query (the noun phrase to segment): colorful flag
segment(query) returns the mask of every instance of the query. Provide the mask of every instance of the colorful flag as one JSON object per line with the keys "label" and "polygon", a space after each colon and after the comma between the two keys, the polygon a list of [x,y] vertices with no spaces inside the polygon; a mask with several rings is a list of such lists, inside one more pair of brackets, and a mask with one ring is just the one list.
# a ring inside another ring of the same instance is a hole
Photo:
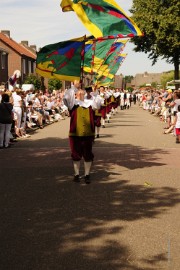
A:
{"label": "colorful flag", "polygon": [[84,62],[83,68],[86,73],[92,73],[90,74],[96,73],[98,69],[102,64],[106,55],[109,51],[114,41],[113,39],[109,39],[105,40],[89,40],[85,43],[85,47]]}
{"label": "colorful flag", "polygon": [[69,81],[80,80],[81,75],[82,63],[82,54],[84,47],[85,41],[85,37],[83,37],[74,39],[53,44],[48,45],[44,47],[37,53],[36,68],[36,72],[42,76],[48,78],[52,78]]}
{"label": "colorful flag", "polygon": [[102,74],[106,76],[107,76],[112,68],[113,67],[114,67],[119,60],[120,54],[124,48],[127,42],[127,40],[123,40],[123,41],[118,40],[116,41],[115,41],[108,53],[106,58],[104,60],[103,64],[101,65],[97,71],[97,73],[96,78],[98,75],[98,77],[102,75]]}
{"label": "colorful flag", "polygon": [[107,64],[107,69],[101,70],[102,72],[97,75],[98,76],[94,77],[94,84],[98,86],[101,85],[108,85],[114,82],[114,77],[117,72],[119,68],[122,64],[127,55],[128,54],[123,54],[121,53],[115,60],[115,61],[108,65]]}
{"label": "colorful flag", "polygon": [[[102,76],[105,76],[110,78],[114,76],[117,72],[119,68],[119,67],[123,62],[127,55],[128,54],[121,54],[123,53],[120,54],[110,61],[110,62],[108,61],[102,66],[95,77],[98,78]],[[110,63],[107,63],[108,62]]]}
{"label": "colorful flag", "polygon": [[78,17],[84,25],[95,38],[111,36],[112,37],[117,37],[121,38],[128,37],[141,36],[142,32],[131,18],[127,16],[121,7],[113,0],[84,0],[86,1],[78,0],[62,0],[60,4],[63,12],[70,11],[74,11]]}
{"label": "colorful flag", "polygon": [[113,58],[115,54],[117,57],[124,47],[127,42],[127,40],[123,40],[117,39],[119,40],[108,39],[110,40],[103,40],[89,41],[85,43],[85,50],[84,71],[87,73],[96,74],[103,66],[107,66],[112,58]]}
{"label": "colorful flag", "polygon": [[111,76],[110,74],[114,74],[114,76],[117,72],[119,68],[122,64],[127,56],[127,53],[122,54],[122,52],[117,58],[115,64],[112,64],[110,68],[110,73],[108,76],[108,77],[112,77]]}
{"label": "colorful flag", "polygon": [[107,76],[103,76],[94,82],[92,83],[95,85],[97,86],[95,87],[105,86],[109,86],[113,84],[114,82],[114,76],[111,78],[105,77]]}

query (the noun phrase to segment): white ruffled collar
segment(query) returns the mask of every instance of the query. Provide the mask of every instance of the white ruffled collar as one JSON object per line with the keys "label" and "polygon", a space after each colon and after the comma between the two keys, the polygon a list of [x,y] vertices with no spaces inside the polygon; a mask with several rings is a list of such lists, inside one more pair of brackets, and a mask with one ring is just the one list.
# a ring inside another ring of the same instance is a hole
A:
{"label": "white ruffled collar", "polygon": [[91,99],[86,99],[83,101],[75,99],[75,105],[79,105],[81,107],[87,108],[91,106],[92,106],[93,102],[93,100]]}

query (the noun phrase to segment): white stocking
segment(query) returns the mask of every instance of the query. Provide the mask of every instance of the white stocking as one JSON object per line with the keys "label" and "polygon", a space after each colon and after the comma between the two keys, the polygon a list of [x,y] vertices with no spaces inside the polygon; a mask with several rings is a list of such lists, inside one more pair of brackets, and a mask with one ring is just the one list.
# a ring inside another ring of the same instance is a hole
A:
{"label": "white stocking", "polygon": [[79,175],[80,165],[80,161],[73,161],[74,171],[75,175]]}
{"label": "white stocking", "polygon": [[84,162],[85,175],[89,175],[90,174],[90,170],[91,168],[92,162]]}

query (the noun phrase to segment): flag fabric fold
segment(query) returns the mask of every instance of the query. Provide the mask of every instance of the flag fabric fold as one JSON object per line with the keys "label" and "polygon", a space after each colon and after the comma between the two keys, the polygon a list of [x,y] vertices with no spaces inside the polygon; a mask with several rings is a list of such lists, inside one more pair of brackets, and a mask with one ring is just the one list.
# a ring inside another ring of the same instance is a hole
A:
{"label": "flag fabric fold", "polygon": [[[119,60],[120,54],[123,50],[127,42],[127,40],[122,41],[118,40],[116,41],[115,41],[107,55],[107,57],[105,58],[103,63],[99,68],[97,72],[96,77],[100,77],[102,75],[108,76],[108,75],[112,69],[116,64]],[[114,74],[116,73],[115,71]]]}
{"label": "flag fabric fold", "polygon": [[106,55],[109,51],[114,42],[114,40],[112,39],[108,39],[106,40],[90,40],[85,43],[85,49],[84,66],[83,68],[86,73],[90,73],[92,74],[96,73],[99,68],[102,64]]}
{"label": "flag fabric fold", "polygon": [[122,54],[121,52],[112,62],[107,65],[107,69],[103,70],[102,69],[102,73],[95,77],[94,76],[94,81],[93,83],[98,86],[103,85],[109,85],[113,83],[114,81],[114,77],[116,74],[118,70],[122,64],[127,55],[126,53]]}
{"label": "flag fabric fold", "polygon": [[44,46],[37,54],[36,65],[36,72],[40,75],[44,77],[70,81],[80,80],[81,75],[82,55],[85,41],[85,37],[82,37],[74,39],[57,43]]}
{"label": "flag fabric fold", "polygon": [[122,38],[128,37],[141,36],[142,32],[131,18],[127,16],[121,7],[113,0],[87,0],[83,1],[79,0],[62,0],[60,5],[63,12],[74,11],[77,15],[80,20],[92,35],[96,38],[102,37],[111,36]]}
{"label": "flag fabric fold", "polygon": [[[104,69],[106,69],[111,60],[116,56],[117,57],[119,53],[123,50],[124,47],[127,42],[127,40],[119,40],[121,39],[116,40],[108,39],[110,40],[106,40],[88,41],[85,45],[85,53],[84,70],[86,73],[97,74],[103,70]],[[96,45],[93,47],[94,43]]]}

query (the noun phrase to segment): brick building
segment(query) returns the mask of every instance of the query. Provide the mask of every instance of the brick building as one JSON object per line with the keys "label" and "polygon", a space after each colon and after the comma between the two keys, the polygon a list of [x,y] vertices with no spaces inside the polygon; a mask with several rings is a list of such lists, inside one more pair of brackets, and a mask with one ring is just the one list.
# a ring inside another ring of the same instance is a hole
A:
{"label": "brick building", "polygon": [[119,88],[123,89],[124,88],[123,85],[124,80],[123,79],[123,75],[121,74],[119,75],[115,75],[114,80],[114,86],[115,88]]}
{"label": "brick building", "polygon": [[135,75],[135,76],[131,82],[132,83],[128,83],[128,86],[138,87],[143,85],[155,83],[158,85],[161,84],[161,75],[162,77],[163,73],[151,73],[145,72],[140,74],[140,73]]}
{"label": "brick building", "polygon": [[36,46],[34,45],[28,46],[28,42],[23,40],[20,44],[13,40],[10,36],[10,31],[6,30],[0,32],[0,85],[5,84],[7,88],[8,86],[8,79],[11,77],[15,70],[20,70],[21,74],[20,84],[24,81],[25,77],[30,74],[35,73],[36,63]]}

